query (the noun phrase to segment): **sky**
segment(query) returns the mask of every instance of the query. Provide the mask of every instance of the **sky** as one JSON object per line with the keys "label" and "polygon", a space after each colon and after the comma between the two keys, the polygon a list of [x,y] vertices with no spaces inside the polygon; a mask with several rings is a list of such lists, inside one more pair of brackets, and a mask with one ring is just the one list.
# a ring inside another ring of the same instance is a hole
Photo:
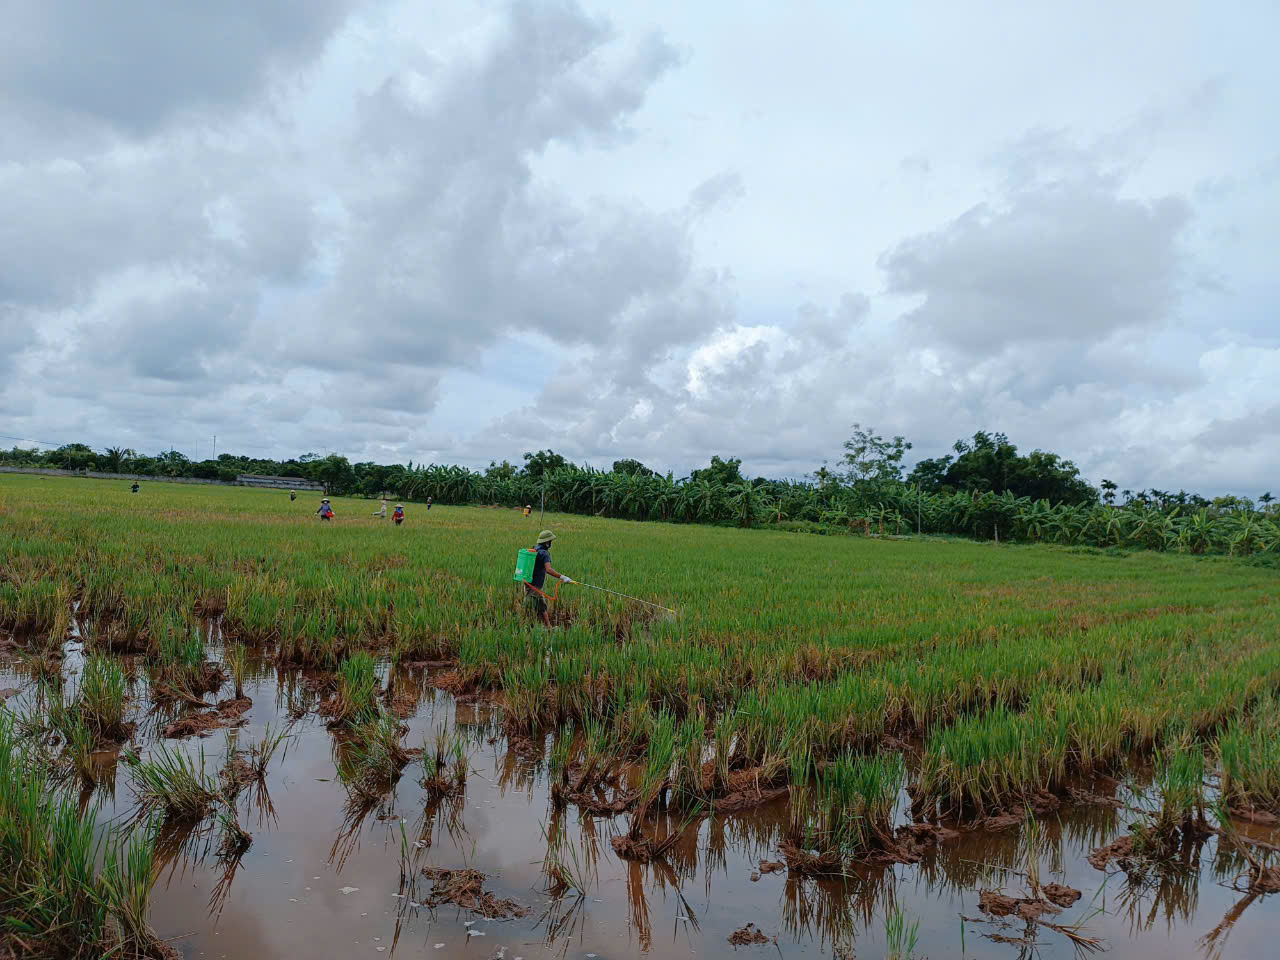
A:
{"label": "sky", "polygon": [[1049,449],[1073,460],[1091,482],[1255,496],[1280,484],[1280,64],[1272,48],[1280,16],[1275,3],[674,2],[401,2],[397,0],[227,0],[213,5],[161,0],[18,0],[0,39],[0,445],[79,442],[208,457],[215,451],[282,457],[338,451],[355,461],[485,464],[545,447],[598,467],[627,456],[681,476],[716,455],[741,457],[747,474],[798,477],[839,459],[855,422],[914,443],[907,460],[940,455],[977,430],[1002,431],[1023,450]]}

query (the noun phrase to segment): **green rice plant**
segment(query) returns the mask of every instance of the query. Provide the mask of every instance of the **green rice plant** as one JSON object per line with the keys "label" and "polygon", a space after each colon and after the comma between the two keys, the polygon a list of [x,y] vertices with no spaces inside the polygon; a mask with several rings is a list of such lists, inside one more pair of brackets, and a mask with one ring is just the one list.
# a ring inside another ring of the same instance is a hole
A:
{"label": "green rice plant", "polygon": [[505,715],[508,728],[516,733],[529,734],[547,721],[550,702],[550,671],[545,662],[540,660],[504,670],[502,681],[506,711]]}
{"label": "green rice plant", "polygon": [[227,647],[225,657],[234,685],[234,696],[239,699],[244,697],[244,684],[247,668],[247,649],[243,643],[237,643]]}
{"label": "green rice plant", "polygon": [[665,711],[660,711],[654,718],[647,748],[643,757],[635,810],[631,816],[629,834],[632,840],[639,840],[644,820],[661,799],[668,785],[676,752],[676,727],[674,718]]}
{"label": "green rice plant", "polygon": [[1274,813],[1280,813],[1280,698],[1271,696],[1261,700],[1251,716],[1233,720],[1217,739],[1216,748],[1221,774],[1221,793],[1230,806],[1241,808],[1255,807]]}
{"label": "green rice plant", "polygon": [[1205,823],[1204,811],[1205,807],[1204,790],[1205,756],[1201,746],[1184,737],[1174,741],[1156,757],[1154,784],[1160,796],[1161,807],[1153,819],[1149,833],[1161,840],[1166,840],[1178,830],[1194,829]]}
{"label": "green rice plant", "polygon": [[908,923],[907,915],[901,906],[895,905],[885,916],[886,960],[913,960],[918,942],[919,919]]}
{"label": "green rice plant", "polygon": [[704,803],[710,800],[711,778],[704,776],[705,724],[700,714],[691,714],[677,727],[675,745],[675,764],[673,780],[673,795],[685,807]]}
{"label": "green rice plant", "polygon": [[403,768],[412,756],[401,744],[403,729],[398,719],[383,710],[359,721],[349,729],[347,749],[343,751],[338,769],[344,783],[368,797],[381,797],[396,783]]}
{"label": "green rice plant", "polygon": [[714,727],[714,752],[713,756],[714,790],[721,791],[726,788],[733,760],[733,755],[737,734],[737,717],[735,712],[725,709],[716,719]]}
{"label": "green rice plant", "polygon": [[793,789],[798,781],[802,786],[793,792],[791,855],[797,866],[809,868],[812,872],[838,872],[846,861],[865,855],[870,850],[893,847],[892,814],[904,777],[904,764],[900,754],[843,754],[824,763],[811,779],[806,772],[810,765],[806,751],[799,749],[792,756]]}
{"label": "green rice plant", "polygon": [[150,829],[138,830],[130,837],[114,827],[99,823],[94,808],[81,814],[72,798],[53,788],[43,758],[26,742],[16,737],[13,716],[0,711],[0,907],[7,936],[21,944],[25,956],[81,959],[106,956],[155,956],[160,946],[146,920],[155,873],[153,864],[154,834]]}
{"label": "green rice plant", "polygon": [[198,766],[190,756],[163,743],[154,747],[146,760],[131,752],[125,758],[130,767],[130,776],[139,802],[138,817],[146,816],[155,811],[162,811],[166,819],[181,822],[199,821],[206,816],[220,797],[213,783],[205,774],[205,755],[201,747]]}
{"label": "green rice plant", "polygon": [[85,662],[81,677],[76,706],[80,716],[97,737],[104,740],[120,740],[128,736],[129,728],[125,723],[125,676],[118,663],[107,657],[95,654],[90,656]]}
{"label": "green rice plant", "polygon": [[368,652],[358,651],[341,662],[338,674],[338,691],[329,710],[335,725],[355,725],[377,715],[376,694],[378,685],[375,660]]}
{"label": "green rice plant", "polygon": [[465,739],[456,729],[452,731],[443,726],[437,729],[433,743],[426,746],[421,753],[424,775],[421,783],[429,797],[436,799],[460,795],[465,788],[470,766]]}

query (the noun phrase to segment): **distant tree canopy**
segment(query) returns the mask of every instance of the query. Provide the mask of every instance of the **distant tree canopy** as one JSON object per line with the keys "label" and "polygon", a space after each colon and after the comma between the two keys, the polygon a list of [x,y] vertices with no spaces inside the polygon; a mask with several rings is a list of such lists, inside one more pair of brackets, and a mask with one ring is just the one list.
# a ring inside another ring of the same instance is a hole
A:
{"label": "distant tree canopy", "polygon": [[894,436],[890,441],[875,433],[873,429],[854,422],[852,436],[844,442],[845,453],[842,459],[847,468],[846,479],[852,483],[877,483],[896,482],[901,480],[904,454],[913,446],[902,436]]}
{"label": "distant tree canopy", "polygon": [[691,472],[690,479],[694,481],[706,481],[713,484],[728,485],[744,482],[740,470],[741,458],[732,458],[725,460],[716,455],[711,458],[710,464],[707,468],[696,469]]}
{"label": "distant tree canopy", "polygon": [[1102,480],[1102,501],[1071,461],[1040,449],[1023,456],[1003,433],[981,431],[955,444],[951,454],[919,461],[904,482],[902,461],[912,445],[902,436],[885,437],[856,423],[838,464],[820,466],[807,480],[744,478],[740,458],[716,456],[686,477],[658,473],[634,458],[618,458],[608,471],[573,463],[550,449],[523,453],[523,467],[504,459],[478,471],[459,465],[350,463],[344,455],[308,453],[284,462],[222,453],[215,459],[194,462],[174,449],[150,457],[121,446],[99,452],[79,443],[42,451],[17,447],[0,453],[0,463],[157,476],[196,477],[232,481],[239,474],[290,476],[319,481],[330,495],[391,495],[407,501],[518,506],[546,501],[547,510],[639,520],[753,526],[767,524],[825,533],[859,532],[881,536],[914,532],[1102,546],[1280,555],[1280,510],[1269,490],[1256,499],[1226,495],[1212,500],[1184,491],[1119,489],[1114,481]]}
{"label": "distant tree canopy", "polygon": [[523,454],[525,465],[522,472],[525,476],[535,480],[541,479],[545,474],[569,465],[569,461],[559,454],[548,449],[532,453],[528,452]]}
{"label": "distant tree canopy", "polygon": [[624,458],[613,462],[611,472],[633,476],[654,476],[656,472],[637,460],[629,458]]}
{"label": "distant tree canopy", "polygon": [[953,448],[955,454],[920,461],[907,478],[908,483],[915,484],[927,492],[946,493],[961,491],[974,492],[1011,493],[1017,497],[1076,505],[1097,502],[1098,492],[1081,477],[1075,464],[1053,453],[1037,450],[1020,457],[1016,447],[1005,434],[977,431],[971,440],[958,440]]}

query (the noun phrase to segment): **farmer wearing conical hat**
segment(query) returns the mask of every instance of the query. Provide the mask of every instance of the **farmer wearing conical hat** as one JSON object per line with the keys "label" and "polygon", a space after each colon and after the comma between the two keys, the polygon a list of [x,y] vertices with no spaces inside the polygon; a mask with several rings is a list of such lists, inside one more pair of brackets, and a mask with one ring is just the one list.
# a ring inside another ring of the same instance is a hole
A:
{"label": "farmer wearing conical hat", "polygon": [[405,517],[404,509],[402,504],[397,503],[394,509],[393,518],[395,525],[400,525],[403,521]]}
{"label": "farmer wearing conical hat", "polygon": [[332,521],[334,514],[328,498],[322,498],[321,504],[317,511],[322,521]]}
{"label": "farmer wearing conical hat", "polygon": [[573,583],[571,578],[555,570],[551,565],[551,544],[556,538],[551,530],[544,530],[539,533],[535,547],[536,555],[531,582],[526,584],[526,596],[548,629],[551,625],[546,598],[541,592],[545,582],[545,576],[549,574],[564,583]]}

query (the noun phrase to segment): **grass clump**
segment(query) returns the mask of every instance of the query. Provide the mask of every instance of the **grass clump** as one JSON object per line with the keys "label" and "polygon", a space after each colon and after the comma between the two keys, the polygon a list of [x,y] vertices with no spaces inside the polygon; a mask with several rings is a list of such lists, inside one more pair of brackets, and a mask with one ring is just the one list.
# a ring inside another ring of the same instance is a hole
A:
{"label": "grass clump", "polygon": [[376,662],[371,654],[359,650],[342,661],[338,673],[338,689],[327,705],[327,711],[332,718],[332,724],[354,726],[377,716],[378,710],[376,701],[378,686],[376,671]]}
{"label": "grass clump", "polygon": [[160,810],[167,820],[182,822],[201,821],[212,809],[221,796],[213,782],[205,773],[205,757],[202,747],[199,756],[199,765],[188,755],[162,742],[154,748],[145,760],[132,753],[126,757],[139,803],[139,817]]}
{"label": "grass clump", "polygon": [[1273,695],[1262,700],[1251,716],[1233,720],[1217,740],[1216,750],[1221,773],[1221,791],[1229,806],[1245,810],[1254,808],[1280,815],[1280,699]]}
{"label": "grass clump", "polygon": [[15,735],[12,716],[0,712],[0,910],[4,917],[6,942],[20,945],[24,956],[69,958],[75,960],[109,956],[134,959],[172,957],[172,952],[157,940],[146,920],[155,879],[154,833],[149,827],[127,834],[118,828],[101,825],[93,808],[81,815],[74,800],[53,787],[43,758]]}
{"label": "grass clump", "polygon": [[133,728],[125,722],[126,696],[126,681],[123,670],[113,659],[100,655],[93,655],[86,660],[81,678],[76,707],[85,724],[98,739],[118,742],[128,738]]}

